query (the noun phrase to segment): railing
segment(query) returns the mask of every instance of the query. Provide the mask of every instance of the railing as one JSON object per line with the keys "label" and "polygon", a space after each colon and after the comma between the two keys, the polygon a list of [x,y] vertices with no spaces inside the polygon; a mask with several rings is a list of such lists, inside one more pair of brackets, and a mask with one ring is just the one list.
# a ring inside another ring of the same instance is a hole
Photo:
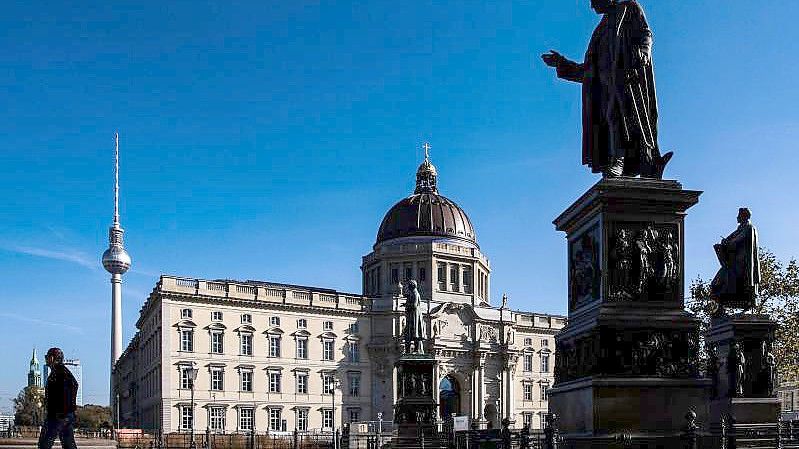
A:
{"label": "railing", "polygon": [[[117,449],[333,449],[333,435],[329,432],[256,432],[215,433],[208,431],[201,433],[195,433],[193,439],[191,433],[177,433],[161,434],[157,432],[144,432],[140,434],[118,435],[117,442]],[[337,447],[344,449],[341,445]]]}
{"label": "railing", "polygon": [[236,287],[236,292],[239,293],[255,295],[257,294],[257,287],[248,285],[241,285],[237,284]]}

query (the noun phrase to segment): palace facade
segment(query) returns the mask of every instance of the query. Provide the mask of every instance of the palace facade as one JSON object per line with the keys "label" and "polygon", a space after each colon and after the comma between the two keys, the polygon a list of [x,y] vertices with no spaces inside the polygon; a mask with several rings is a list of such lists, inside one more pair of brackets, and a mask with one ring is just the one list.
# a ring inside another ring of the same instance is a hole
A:
{"label": "palace facade", "polygon": [[[565,324],[565,317],[509,309],[504,296],[498,305],[490,299],[491,273],[489,259],[481,252],[471,220],[457,204],[437,192],[437,171],[427,157],[418,169],[415,192],[394,205],[384,216],[372,251],[362,258],[362,294],[353,294],[330,289],[257,281],[208,280],[162,275],[141,309],[136,333],[112,371],[112,386],[121,426],[175,432],[190,430],[219,432],[332,430],[348,422],[393,421],[393,407],[397,399],[397,379],[394,364],[400,354],[404,315],[403,281],[416,280],[423,300],[430,351],[437,360],[435,397],[439,405],[439,419],[466,414],[479,427],[497,427],[506,416],[518,427],[542,428],[549,386],[554,383],[554,336]],[[192,371],[197,373],[192,392]]]}

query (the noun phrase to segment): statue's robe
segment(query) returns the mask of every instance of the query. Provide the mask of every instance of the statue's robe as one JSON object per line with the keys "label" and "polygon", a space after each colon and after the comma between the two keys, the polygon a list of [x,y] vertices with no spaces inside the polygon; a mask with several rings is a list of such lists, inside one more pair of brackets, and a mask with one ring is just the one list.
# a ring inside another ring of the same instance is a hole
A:
{"label": "statue's robe", "polygon": [[409,290],[405,306],[406,322],[405,336],[406,342],[425,340],[424,323],[421,306],[421,299],[417,290]]}
{"label": "statue's robe", "polygon": [[[634,176],[653,170],[653,160],[660,157],[657,141],[657,104],[655,91],[654,74],[651,58],[652,34],[641,6],[634,0],[626,0],[619,3],[605,14],[593,34],[582,64],[573,63],[563,64],[558,68],[558,77],[572,81],[582,83],[583,121],[583,140],[582,163],[591,167],[593,172],[601,172],[612,163],[612,158],[624,157],[624,175]],[[649,62],[643,65],[637,56],[638,52],[649,56]]]}
{"label": "statue's robe", "polygon": [[713,245],[721,266],[711,283],[711,295],[723,305],[747,309],[754,306],[754,300],[758,293],[758,288],[760,281],[760,269],[758,249],[758,240],[756,228],[750,223],[746,222],[741,225],[719,244]]}

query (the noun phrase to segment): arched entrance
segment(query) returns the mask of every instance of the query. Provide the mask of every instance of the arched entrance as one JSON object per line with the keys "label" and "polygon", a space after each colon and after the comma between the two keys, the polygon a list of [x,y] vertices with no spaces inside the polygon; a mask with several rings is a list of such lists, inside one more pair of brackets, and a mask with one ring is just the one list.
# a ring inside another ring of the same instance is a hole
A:
{"label": "arched entrance", "polygon": [[460,387],[458,381],[451,375],[446,375],[441,381],[439,385],[440,418],[444,420],[451,419],[452,414],[460,414]]}

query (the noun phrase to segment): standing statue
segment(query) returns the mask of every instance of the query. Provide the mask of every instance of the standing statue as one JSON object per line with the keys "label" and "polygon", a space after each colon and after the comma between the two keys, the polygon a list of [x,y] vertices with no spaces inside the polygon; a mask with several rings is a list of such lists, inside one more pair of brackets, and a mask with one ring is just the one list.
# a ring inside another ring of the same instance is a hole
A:
{"label": "standing statue", "polygon": [[632,283],[632,269],[633,249],[630,237],[630,232],[622,228],[617,230],[615,242],[611,253],[614,269],[612,273],[612,281],[614,289],[613,294],[618,297],[629,296],[629,288]]}
{"label": "standing statue", "polygon": [[739,224],[738,228],[720,242],[714,246],[721,267],[711,283],[711,296],[722,306],[737,307],[748,309],[754,307],[760,281],[760,269],[756,228],[751,223],[751,214],[748,208],[740,208],[737,219]]}
{"label": "standing statue", "polygon": [[660,272],[660,277],[661,281],[665,286],[670,287],[679,279],[679,248],[671,231],[667,231],[663,238],[661,245],[662,262]]}
{"label": "standing statue", "polygon": [[424,322],[421,305],[421,299],[415,279],[408,282],[405,306],[405,328],[404,335],[405,351],[408,353],[415,352],[419,353],[423,351],[423,342],[425,338],[424,326]]}
{"label": "standing statue", "polygon": [[670,151],[661,157],[657,137],[657,120],[658,116],[652,59],[652,35],[643,10],[636,0],[591,0],[591,6],[602,18],[591,39],[582,64],[572,61],[553,50],[541,56],[547,65],[556,69],[559,78],[582,84],[583,113],[583,141],[582,162],[596,173],[601,172],[606,176],[637,176],[661,179],[666,165],[673,155]]}
{"label": "standing statue", "polygon": [[746,358],[740,343],[736,342],[733,346],[731,352],[731,362],[728,366],[734,367],[734,396],[741,397],[744,395],[744,386],[746,371]]}
{"label": "standing statue", "polygon": [[658,237],[658,233],[651,225],[647,225],[641,232],[636,240],[636,245],[638,249],[639,257],[639,279],[638,286],[639,292],[645,292],[648,288],[649,282],[654,275],[654,265],[653,260],[655,257],[656,242]]}

